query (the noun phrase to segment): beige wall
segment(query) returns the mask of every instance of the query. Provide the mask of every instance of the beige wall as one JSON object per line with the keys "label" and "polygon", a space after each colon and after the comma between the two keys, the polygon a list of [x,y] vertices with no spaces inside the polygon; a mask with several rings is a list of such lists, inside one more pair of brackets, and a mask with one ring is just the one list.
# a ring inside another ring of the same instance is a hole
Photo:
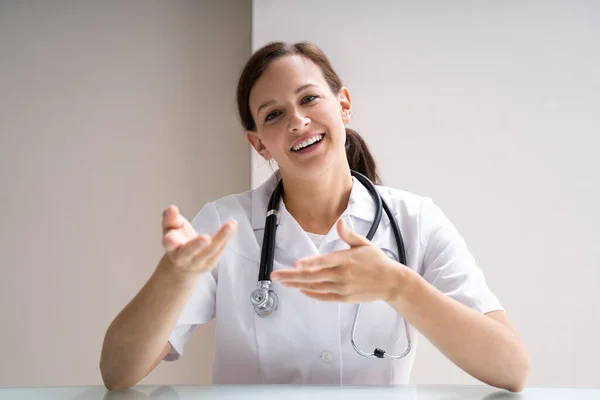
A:
{"label": "beige wall", "polygon": [[[445,1],[260,0],[253,5],[253,50],[272,40],[309,40],[317,42],[327,53],[350,90],[354,106],[353,127],[363,134],[379,163],[386,184],[432,197],[446,212],[458,227],[530,350],[533,366],[530,385],[599,386],[600,332],[600,207],[600,160],[598,156],[600,124],[600,1],[518,1],[500,2],[468,0]],[[426,341],[421,339],[411,383],[477,383],[451,363]],[[259,185],[271,171],[269,165],[253,156],[253,187]]]}
{"label": "beige wall", "polygon": [[[1,264],[0,293],[0,386],[77,385],[102,383],[97,364],[104,332],[111,320],[146,281],[161,255],[160,221],[162,209],[172,203],[178,204],[185,216],[192,217],[207,200],[250,188],[249,151],[235,112],[235,84],[240,70],[250,53],[251,2],[243,0],[147,2],[149,1],[0,1],[0,243]],[[212,352],[212,326],[199,329],[185,352],[191,355],[176,363],[164,364],[141,383],[209,383]]]}

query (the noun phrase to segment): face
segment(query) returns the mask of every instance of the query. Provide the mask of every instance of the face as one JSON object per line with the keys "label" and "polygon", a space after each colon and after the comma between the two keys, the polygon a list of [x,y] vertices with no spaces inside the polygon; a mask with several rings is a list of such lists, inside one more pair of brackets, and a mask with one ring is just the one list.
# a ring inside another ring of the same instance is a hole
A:
{"label": "face", "polygon": [[247,132],[247,138],[261,156],[266,160],[275,159],[283,174],[290,174],[303,179],[312,179],[322,171],[332,168],[338,163],[347,163],[345,151],[345,130],[344,125],[351,121],[351,103],[348,90],[343,88],[337,93],[333,93],[326,81],[320,68],[311,61],[301,56],[294,55],[281,57],[270,64],[251,90],[250,97],[250,109],[256,125],[256,131]]}

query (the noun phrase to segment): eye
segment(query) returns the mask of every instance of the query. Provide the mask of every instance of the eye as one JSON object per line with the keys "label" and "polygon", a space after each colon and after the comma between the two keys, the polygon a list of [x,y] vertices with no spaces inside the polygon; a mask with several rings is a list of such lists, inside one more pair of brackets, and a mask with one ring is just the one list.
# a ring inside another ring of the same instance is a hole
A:
{"label": "eye", "polygon": [[304,97],[302,101],[302,104],[308,103],[313,101],[319,97],[320,96],[313,95],[309,95],[305,97]]}
{"label": "eye", "polygon": [[280,112],[276,111],[274,111],[270,113],[265,117],[265,122],[269,121],[275,118],[280,115]]}

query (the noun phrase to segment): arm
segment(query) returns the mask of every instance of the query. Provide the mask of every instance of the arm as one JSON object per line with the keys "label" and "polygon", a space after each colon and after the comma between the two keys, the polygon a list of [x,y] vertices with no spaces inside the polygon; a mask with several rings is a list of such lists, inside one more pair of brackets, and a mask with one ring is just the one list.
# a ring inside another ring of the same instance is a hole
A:
{"label": "arm", "polygon": [[[340,237],[350,245],[350,249],[298,260],[293,269],[277,270],[271,274],[272,280],[281,281],[283,286],[297,288],[306,295],[317,300],[359,303],[382,300],[389,304],[412,325],[423,334],[445,355],[458,366],[476,378],[488,384],[514,391],[521,391],[529,373],[529,360],[523,345],[501,311],[498,303],[485,284],[482,274],[467,251],[464,242],[447,223],[445,229],[435,229],[433,234],[429,236],[431,247],[425,252],[424,265],[425,277],[388,257],[367,239],[351,231],[340,218],[338,225]],[[438,227],[438,222],[434,221],[433,226]]]}
{"label": "arm", "polygon": [[469,374],[487,384],[516,392],[523,390],[530,368],[530,362],[524,346],[502,311],[494,311],[487,314],[482,314],[443,294],[412,270],[399,265],[391,271],[395,271],[394,281],[401,282],[402,290],[396,292],[388,303],[447,357],[454,363]]}
{"label": "arm", "polygon": [[[100,362],[100,369],[105,386],[110,390],[120,390],[134,385],[154,369],[172,348],[169,339],[181,314],[187,309],[188,302],[193,307],[210,296],[209,283],[214,281],[210,271],[214,269],[222,253],[236,231],[237,224],[233,221],[225,223],[212,237],[205,235],[198,236],[190,223],[181,215],[176,207],[170,207],[163,213],[163,245],[165,253],[149,280],[134,298],[117,316],[107,330],[103,345]],[[208,212],[200,211],[199,225],[213,232],[213,219]],[[190,300],[197,292],[201,297]],[[205,293],[198,292],[205,289]],[[202,210],[210,210],[206,207]]]}
{"label": "arm", "polygon": [[168,341],[171,332],[187,300],[194,290],[196,279],[192,276],[187,276],[175,273],[167,257],[163,257],[150,279],[133,299],[117,316],[107,330],[103,345],[100,362],[100,368],[103,381],[108,390],[120,390],[133,386],[153,370],[159,364],[171,347]]}

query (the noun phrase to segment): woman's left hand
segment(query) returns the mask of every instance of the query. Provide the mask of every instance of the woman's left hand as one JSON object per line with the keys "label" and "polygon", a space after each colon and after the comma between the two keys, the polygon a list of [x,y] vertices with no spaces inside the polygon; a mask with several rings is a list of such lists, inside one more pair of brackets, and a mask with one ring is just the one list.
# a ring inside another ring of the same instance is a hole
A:
{"label": "woman's left hand", "polygon": [[378,300],[389,301],[394,301],[405,283],[405,276],[413,271],[390,258],[370,241],[352,231],[340,218],[337,223],[337,227],[340,237],[350,245],[350,249],[330,253],[318,256],[300,259],[295,263],[293,269],[278,270],[271,273],[271,280],[280,281],[283,286],[300,289],[305,295],[319,300],[355,303],[369,302]]}

